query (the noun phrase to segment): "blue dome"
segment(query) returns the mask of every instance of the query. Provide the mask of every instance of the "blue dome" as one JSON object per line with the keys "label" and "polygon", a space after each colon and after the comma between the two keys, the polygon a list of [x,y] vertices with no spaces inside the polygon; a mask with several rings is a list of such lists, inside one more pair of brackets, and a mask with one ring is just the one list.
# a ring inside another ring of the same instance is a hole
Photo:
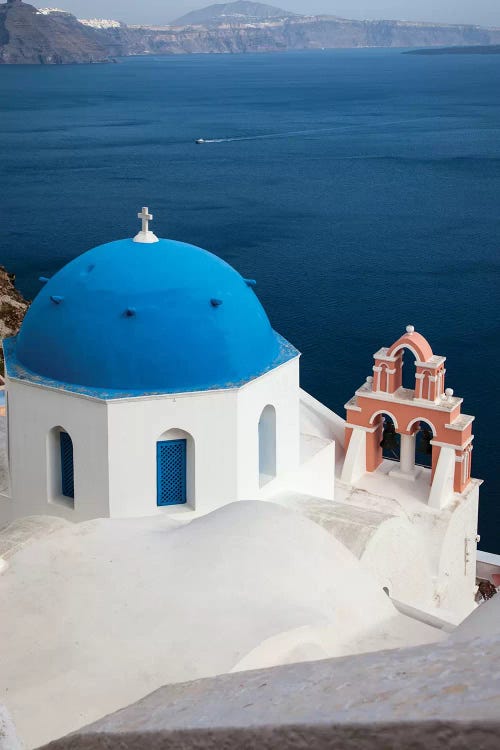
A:
{"label": "blue dome", "polygon": [[195,246],[171,240],[161,240],[152,244],[137,243],[127,239],[99,246],[73,260],[48,281],[29,308],[17,339],[16,352],[18,363],[37,375],[64,383],[99,389],[140,392],[176,392],[209,389],[241,384],[283,362],[283,341],[273,330],[265,312],[254,292],[234,269],[216,256]]}

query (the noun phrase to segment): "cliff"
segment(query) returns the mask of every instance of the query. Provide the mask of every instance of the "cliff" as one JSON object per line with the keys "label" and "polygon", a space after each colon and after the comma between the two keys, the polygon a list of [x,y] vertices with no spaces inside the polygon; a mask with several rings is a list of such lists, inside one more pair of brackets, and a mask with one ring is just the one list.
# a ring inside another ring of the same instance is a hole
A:
{"label": "cliff", "polygon": [[[15,279],[14,275],[8,273],[4,267],[0,266],[0,340],[7,337],[15,335],[18,331],[29,305],[28,300],[27,302],[14,286]],[[3,374],[4,366],[2,350],[0,348],[0,375]]]}
{"label": "cliff", "polygon": [[0,63],[24,64],[57,63],[81,63],[104,62],[110,59],[107,42],[95,30],[79,23],[75,17],[68,13],[41,13],[34,7],[18,0],[10,0],[0,6]]}
{"label": "cliff", "polygon": [[356,21],[327,16],[305,17],[298,16],[255,23],[238,23],[202,26],[195,25],[156,27],[122,27],[104,32],[113,55],[145,54],[236,53],[280,51],[289,50],[371,47],[427,47],[469,45],[488,45],[500,42],[500,29],[488,29],[475,26],[430,24],[395,21]]}
{"label": "cliff", "polygon": [[199,53],[238,53],[314,49],[381,47],[421,48],[490,45],[500,44],[500,29],[490,29],[469,25],[451,25],[394,21],[357,21],[328,16],[302,16],[290,14],[278,8],[244,0],[212,6],[179,19],[177,25],[128,27],[116,21],[80,21],[67,12],[41,11],[18,0],[10,0],[0,7],[0,63],[84,63],[109,61],[112,57],[149,54],[164,55]]}

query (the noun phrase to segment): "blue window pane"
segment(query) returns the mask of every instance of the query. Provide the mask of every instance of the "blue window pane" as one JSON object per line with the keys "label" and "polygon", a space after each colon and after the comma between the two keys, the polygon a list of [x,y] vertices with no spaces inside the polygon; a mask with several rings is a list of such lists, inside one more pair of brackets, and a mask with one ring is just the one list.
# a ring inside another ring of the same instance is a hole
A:
{"label": "blue window pane", "polygon": [[62,495],[70,498],[74,498],[74,471],[73,448],[73,444],[71,438],[67,432],[60,432],[61,464],[61,489]]}
{"label": "blue window pane", "polygon": [[157,443],[157,506],[163,506],[186,503],[187,498],[186,493],[186,439],[179,440],[163,441]]}

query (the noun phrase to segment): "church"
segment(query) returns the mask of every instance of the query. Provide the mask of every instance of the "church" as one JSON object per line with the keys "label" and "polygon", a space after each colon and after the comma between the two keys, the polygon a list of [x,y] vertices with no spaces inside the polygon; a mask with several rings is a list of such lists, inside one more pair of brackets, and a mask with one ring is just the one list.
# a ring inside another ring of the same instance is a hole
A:
{"label": "church", "polygon": [[[355,555],[395,602],[427,616],[457,623],[474,608],[479,480],[471,478],[472,417],[461,412],[462,399],[445,386],[445,357],[434,354],[428,341],[410,325],[392,346],[376,351],[371,372],[346,406],[346,418],[337,415],[300,387],[300,352],[274,330],[256,294],[254,282],[211,253],[186,243],[158,238],[150,229],[151,215],[146,207],[138,214],[143,226],[136,237],[103,244],[75,258],[50,279],[41,278],[42,289],[29,309],[18,336],[4,341],[9,489],[0,496],[0,526],[30,516],[52,516],[76,523],[101,518],[140,518],[163,514],[189,519],[241,500],[262,500],[284,505],[320,524]],[[415,358],[414,388],[403,387],[403,353]],[[418,465],[418,446],[423,442],[429,465]]]}

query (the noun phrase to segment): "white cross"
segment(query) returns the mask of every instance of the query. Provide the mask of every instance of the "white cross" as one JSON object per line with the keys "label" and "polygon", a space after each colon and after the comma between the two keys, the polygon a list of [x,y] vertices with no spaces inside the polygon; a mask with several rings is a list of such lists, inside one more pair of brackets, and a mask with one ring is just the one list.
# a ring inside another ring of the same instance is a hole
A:
{"label": "white cross", "polygon": [[134,239],[134,242],[145,244],[155,243],[159,241],[155,234],[149,230],[149,222],[153,220],[153,215],[149,213],[148,207],[143,207],[141,212],[137,216],[142,222],[142,230],[138,233]]}
{"label": "white cross", "polygon": [[153,221],[153,215],[149,213],[149,207],[143,207],[141,212],[137,215],[142,221],[142,232],[146,234],[149,230],[149,221]]}

